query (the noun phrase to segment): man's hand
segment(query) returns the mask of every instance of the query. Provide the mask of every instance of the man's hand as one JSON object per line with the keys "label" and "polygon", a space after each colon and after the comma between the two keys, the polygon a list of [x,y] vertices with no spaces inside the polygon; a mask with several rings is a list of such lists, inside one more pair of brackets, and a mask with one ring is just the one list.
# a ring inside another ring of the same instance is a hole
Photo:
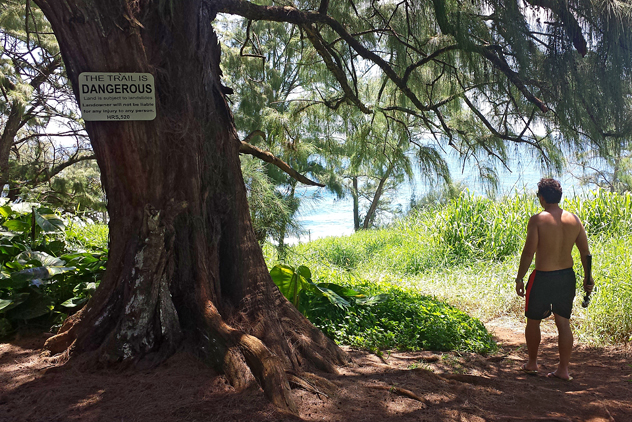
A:
{"label": "man's hand", "polygon": [[588,278],[584,278],[583,285],[584,291],[587,293],[589,293],[593,291],[594,285],[594,279],[591,277],[589,281]]}
{"label": "man's hand", "polygon": [[524,281],[522,280],[516,280],[515,288],[518,296],[523,297],[525,296],[524,283]]}

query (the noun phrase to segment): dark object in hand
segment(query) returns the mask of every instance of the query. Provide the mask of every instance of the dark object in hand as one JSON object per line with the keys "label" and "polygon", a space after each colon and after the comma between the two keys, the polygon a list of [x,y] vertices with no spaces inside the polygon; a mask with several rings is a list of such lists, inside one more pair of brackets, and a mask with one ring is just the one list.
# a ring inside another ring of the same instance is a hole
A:
{"label": "dark object in hand", "polygon": [[[585,279],[591,282],[592,278],[591,271],[592,273],[592,255],[588,254],[586,258],[587,260],[587,266],[586,270]],[[591,298],[591,291],[590,293],[589,291],[585,293],[582,305],[583,308],[587,308],[589,306]]]}

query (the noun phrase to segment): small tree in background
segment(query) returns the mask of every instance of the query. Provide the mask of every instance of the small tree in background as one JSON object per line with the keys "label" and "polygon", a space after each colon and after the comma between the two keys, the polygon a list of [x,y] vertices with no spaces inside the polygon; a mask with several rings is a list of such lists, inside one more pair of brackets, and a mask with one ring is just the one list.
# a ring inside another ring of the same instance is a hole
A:
{"label": "small tree in background", "polygon": [[[0,15],[0,121],[0,187],[8,186],[7,196],[11,199],[33,200],[33,189],[43,193],[51,185],[53,178],[75,163],[94,159],[87,136],[76,112],[76,102],[64,70],[61,55],[50,25],[39,8],[24,0],[3,1],[3,9]],[[90,182],[74,178],[74,185],[83,184],[86,191]]]}

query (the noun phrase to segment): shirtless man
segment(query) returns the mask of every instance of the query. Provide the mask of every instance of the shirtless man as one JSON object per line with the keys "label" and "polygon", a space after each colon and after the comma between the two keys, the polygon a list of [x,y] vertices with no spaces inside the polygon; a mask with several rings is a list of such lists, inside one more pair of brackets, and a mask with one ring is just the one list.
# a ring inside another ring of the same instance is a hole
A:
{"label": "shirtless man", "polygon": [[[573,337],[570,325],[570,319],[575,290],[575,276],[571,252],[574,245],[578,248],[585,274],[587,274],[587,257],[590,253],[585,229],[577,216],[560,208],[559,204],[562,194],[562,189],[558,181],[551,179],[542,179],[538,184],[538,198],[544,210],[530,218],[527,228],[527,236],[521,257],[515,287],[518,295],[526,298],[525,314],[527,318],[525,334],[529,358],[527,363],[522,366],[522,370],[530,374],[538,374],[538,350],[541,338],[540,327],[541,320],[548,317],[553,312],[558,332],[559,363],[556,371],[550,373],[546,376],[568,380],[572,379],[569,373],[569,364],[573,343]],[[535,269],[529,278],[526,293],[523,279],[531,264],[535,253]],[[584,288],[586,292],[592,291],[594,281],[584,278]]]}

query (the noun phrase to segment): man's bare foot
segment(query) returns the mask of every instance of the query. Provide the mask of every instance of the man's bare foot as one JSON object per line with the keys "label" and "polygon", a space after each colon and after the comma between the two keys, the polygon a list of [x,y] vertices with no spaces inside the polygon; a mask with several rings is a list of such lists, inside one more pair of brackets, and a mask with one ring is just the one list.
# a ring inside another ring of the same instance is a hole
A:
{"label": "man's bare foot", "polygon": [[520,370],[528,375],[537,375],[538,373],[538,368],[536,364],[535,369],[531,369],[528,364],[527,365],[526,363],[521,366]]}
{"label": "man's bare foot", "polygon": [[564,376],[556,374],[557,370],[556,372],[551,372],[547,374],[547,378],[553,378],[565,381],[572,381],[573,379],[574,378],[569,375]]}

